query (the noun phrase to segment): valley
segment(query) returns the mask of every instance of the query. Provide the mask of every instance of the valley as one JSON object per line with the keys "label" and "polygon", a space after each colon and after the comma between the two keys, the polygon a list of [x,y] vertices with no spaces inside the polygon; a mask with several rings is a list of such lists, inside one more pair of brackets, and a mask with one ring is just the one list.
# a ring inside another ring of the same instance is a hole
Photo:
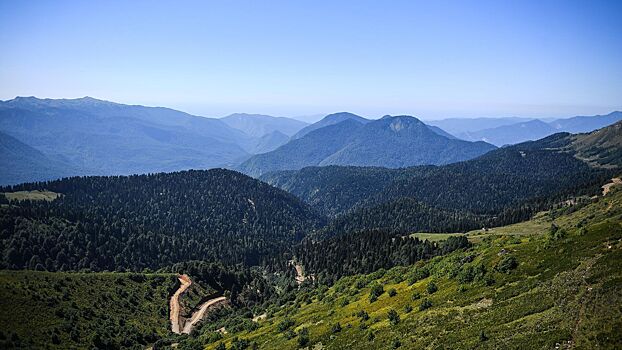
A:
{"label": "valley", "polygon": [[[385,144],[395,146],[413,139],[437,142],[439,149],[473,147],[411,117],[387,117],[375,122],[350,114],[338,114],[295,132],[301,124],[273,124],[279,121],[262,115],[262,126],[249,126],[240,115],[230,118],[229,123],[250,133],[256,127],[269,133],[286,131],[292,135],[287,143],[258,157],[270,157],[283,151],[299,145],[315,158],[314,166],[306,166],[305,159],[276,158],[294,169],[263,172],[259,180],[237,171],[223,168],[115,176],[78,176],[0,186],[0,292],[2,310],[0,344],[4,348],[181,349],[382,349],[474,348],[615,348],[619,343],[621,291],[622,211],[620,122],[585,134],[558,133],[541,139],[473,154],[464,158],[436,158],[414,166],[378,164],[327,165],[325,160],[354,155],[357,149],[375,159],[363,141],[386,136]],[[326,138],[326,132],[335,134],[323,152],[316,153],[310,145]],[[359,136],[346,137],[353,129],[361,130]]]}

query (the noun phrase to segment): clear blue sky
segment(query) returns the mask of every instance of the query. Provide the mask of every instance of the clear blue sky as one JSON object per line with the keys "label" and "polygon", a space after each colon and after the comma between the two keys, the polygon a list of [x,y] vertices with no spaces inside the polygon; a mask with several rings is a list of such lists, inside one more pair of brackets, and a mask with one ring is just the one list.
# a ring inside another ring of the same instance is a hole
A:
{"label": "clear blue sky", "polygon": [[484,116],[563,116],[604,113],[622,108],[622,1],[360,1],[231,1],[197,2],[173,1],[0,1],[0,99],[11,99],[18,95],[56,98],[90,96],[125,103],[169,106],[204,116],[218,116],[239,111],[287,116],[305,115],[346,110],[364,115],[409,114],[425,118]]}

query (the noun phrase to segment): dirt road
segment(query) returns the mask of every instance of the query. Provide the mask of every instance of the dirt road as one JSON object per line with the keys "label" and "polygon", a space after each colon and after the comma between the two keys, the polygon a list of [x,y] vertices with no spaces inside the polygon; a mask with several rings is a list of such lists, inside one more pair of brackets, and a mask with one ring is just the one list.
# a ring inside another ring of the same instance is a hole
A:
{"label": "dirt road", "polygon": [[622,184],[622,179],[620,178],[612,178],[610,182],[602,186],[602,192],[603,196],[607,194],[610,191],[611,187]]}
{"label": "dirt road", "polygon": [[171,328],[174,333],[180,334],[180,323],[179,316],[180,312],[179,297],[183,293],[189,288],[192,283],[191,279],[186,275],[179,275],[178,278],[181,284],[177,291],[173,295],[170,300],[170,314]]}
{"label": "dirt road", "polygon": [[204,316],[207,310],[211,307],[217,306],[222,304],[226,302],[226,297],[222,296],[207,301],[200,306],[199,310],[196,311],[189,320],[186,320],[182,333],[187,334],[191,332],[193,328]]}

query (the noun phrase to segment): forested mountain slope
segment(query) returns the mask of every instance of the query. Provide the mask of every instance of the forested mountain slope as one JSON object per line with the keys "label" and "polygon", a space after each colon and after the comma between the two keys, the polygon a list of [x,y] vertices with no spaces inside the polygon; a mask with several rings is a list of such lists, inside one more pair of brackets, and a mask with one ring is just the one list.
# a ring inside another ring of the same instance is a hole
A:
{"label": "forested mountain slope", "polygon": [[495,146],[482,142],[469,142],[442,135],[442,131],[431,128],[417,119],[409,116],[386,116],[381,119],[362,123],[355,118],[347,118],[343,121],[317,129],[268,153],[254,156],[241,164],[239,168],[242,172],[255,176],[259,176],[265,173],[280,170],[297,170],[307,166],[322,165],[382,166],[393,168],[425,164],[445,164],[473,158],[492,150]]}
{"label": "forested mountain slope", "polygon": [[[616,173],[619,160],[620,125],[616,124],[589,134],[572,135],[565,133],[553,135],[544,139],[499,149],[472,160],[437,167],[426,166],[403,169],[342,167],[311,167],[300,170],[267,174],[261,178],[294,194],[327,215],[338,216],[323,232],[327,234],[382,227],[407,230],[460,231],[471,228],[515,222],[528,219],[534,212],[545,208],[550,204],[568,197],[587,194],[592,195],[598,192],[600,185]],[[590,162],[583,161],[590,149]],[[595,164],[605,158],[606,164]]]}
{"label": "forested mountain slope", "polygon": [[622,257],[622,194],[619,190],[585,204],[570,205],[539,216],[536,222],[527,222],[506,227],[498,233],[470,233],[475,244],[471,247],[409,266],[342,278],[334,286],[304,287],[298,292],[295,299],[282,307],[278,303],[268,307],[267,317],[252,328],[226,333],[223,338],[210,336],[222,323],[210,325],[203,328],[195,340],[202,345],[201,339],[208,339],[208,349],[234,348],[241,345],[286,349],[308,348],[361,349],[425,349],[448,346],[458,349],[540,349],[563,348],[590,349],[594,348],[617,349],[622,343],[621,327],[622,279],[620,264]]}
{"label": "forested mountain slope", "polygon": [[322,219],[304,203],[288,193],[236,172],[220,169],[134,176],[100,177],[78,177],[42,183],[26,184],[0,190],[7,191],[46,189],[62,195],[54,201],[29,201],[13,202],[0,208],[1,246],[2,268],[18,269],[77,270],[87,268],[95,271],[127,269],[139,271],[145,268],[157,268],[188,260],[215,260],[230,264],[257,264],[267,255],[280,251],[298,241],[322,223]]}

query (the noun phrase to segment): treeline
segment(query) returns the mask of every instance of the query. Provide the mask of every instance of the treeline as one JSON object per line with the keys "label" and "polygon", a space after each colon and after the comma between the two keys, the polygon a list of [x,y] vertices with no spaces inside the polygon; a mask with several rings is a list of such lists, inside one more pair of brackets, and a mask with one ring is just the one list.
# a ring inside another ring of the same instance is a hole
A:
{"label": "treeline", "polygon": [[292,195],[239,173],[220,169],[134,176],[78,177],[36,184],[27,184],[0,189],[6,191],[46,189],[63,195],[54,201],[13,201],[10,206],[0,207],[0,268],[48,270],[125,270],[140,271],[146,268],[155,269],[190,260],[218,261],[230,265],[236,264],[257,265],[266,257],[277,253],[301,240],[308,232],[322,225],[322,218]]}
{"label": "treeline", "polygon": [[431,258],[435,256],[448,253],[457,249],[470,247],[469,243],[465,236],[448,238],[445,242],[437,243],[408,236],[406,232],[399,232],[387,230],[364,230],[337,236],[321,241],[306,240],[295,248],[294,252],[296,261],[304,267],[305,273],[315,275],[316,279],[324,283],[331,284],[342,276],[371,273],[379,269],[386,269],[396,266],[406,266],[411,265],[418,261]]}

